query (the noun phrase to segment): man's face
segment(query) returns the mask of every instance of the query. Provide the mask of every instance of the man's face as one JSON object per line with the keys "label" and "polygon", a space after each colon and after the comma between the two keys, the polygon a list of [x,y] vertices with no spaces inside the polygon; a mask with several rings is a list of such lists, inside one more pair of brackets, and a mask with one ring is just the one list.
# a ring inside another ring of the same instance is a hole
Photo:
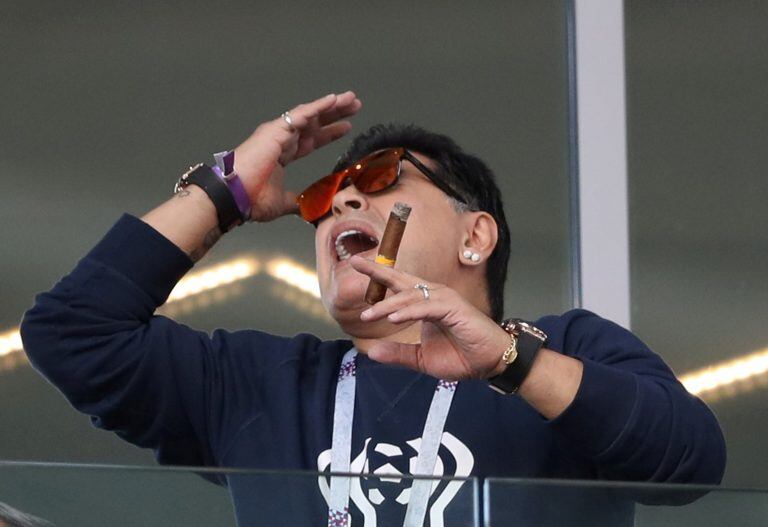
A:
{"label": "man's face", "polygon": [[[363,325],[359,319],[360,312],[369,307],[363,299],[370,278],[352,269],[348,254],[357,254],[370,259],[375,258],[393,204],[398,201],[410,205],[412,209],[398,254],[396,268],[422,279],[449,284],[455,279],[459,266],[458,257],[461,240],[460,217],[448,197],[413,165],[404,159],[399,181],[389,188],[374,194],[362,194],[351,184],[335,194],[330,215],[319,223],[315,237],[318,278],[324,305],[347,333],[354,336],[374,338],[394,332],[394,327]],[[433,167],[434,163],[423,155],[414,153],[426,166]]]}

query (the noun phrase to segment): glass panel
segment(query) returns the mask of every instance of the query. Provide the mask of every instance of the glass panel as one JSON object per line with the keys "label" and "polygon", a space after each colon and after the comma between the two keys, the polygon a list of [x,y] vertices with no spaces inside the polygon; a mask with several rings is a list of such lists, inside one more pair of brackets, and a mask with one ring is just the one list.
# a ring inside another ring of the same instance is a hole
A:
{"label": "glass panel", "polygon": [[[206,470],[196,472],[186,469],[9,463],[0,463],[0,502],[16,510],[48,520],[58,526],[75,525],[86,527],[149,525],[175,526],[198,525],[235,526],[284,525],[325,525],[328,513],[326,498],[329,482],[328,474],[301,472]],[[402,525],[413,478],[392,479],[366,476],[352,479],[350,508],[353,525]],[[478,484],[474,479],[430,479],[432,487],[427,524],[468,527],[477,525]],[[215,484],[210,481],[225,482],[230,491]]]}
{"label": "glass panel", "polygon": [[702,527],[720,527],[724,525],[738,525],[742,527],[762,527],[768,515],[768,492],[685,485],[614,483],[607,482],[488,479],[484,486],[484,508],[487,525],[513,525],[520,527],[676,527],[683,525]]}
{"label": "glass panel", "polygon": [[[47,289],[73,266],[125,210],[139,216],[167,198],[179,174],[195,161],[210,161],[210,153],[238,144],[261,121],[274,118],[297,102],[353,87],[366,105],[354,122],[358,133],[377,122],[413,122],[453,136],[464,148],[485,158],[497,174],[506,202],[512,233],[512,260],[507,288],[507,313],[532,318],[569,308],[567,134],[564,6],[559,2],[495,2],[487,4],[400,1],[375,4],[346,1],[320,4],[303,0],[291,3],[234,1],[223,5],[171,1],[103,6],[98,3],[36,0],[5,5],[0,22],[0,42],[4,51],[0,99],[0,158],[3,182],[0,241],[7,254],[0,262],[3,301],[0,307],[0,333],[9,332],[0,343],[0,442],[4,458],[17,459],[151,463],[151,455],[121,443],[117,438],[90,429],[87,418],[80,416],[25,363],[15,329],[36,292]],[[339,338],[340,332],[309,287],[293,287],[280,278],[314,272],[313,229],[294,217],[263,225],[248,225],[225,237],[198,267],[248,258],[241,279],[169,304],[162,312],[200,330],[256,328],[285,336],[307,331],[325,338]],[[292,165],[288,185],[296,191],[330,170],[346,141]]]}
{"label": "glass panel", "polygon": [[[764,177],[768,161],[768,112],[764,87],[768,80],[768,5],[764,2],[733,2],[668,0],[653,2],[629,0],[626,5],[630,231],[633,328],[687,381],[690,389],[703,397],[718,415],[727,439],[729,457],[725,481],[731,485],[768,486],[768,455],[763,442],[768,430],[765,361],[768,356],[768,205],[768,178]],[[749,361],[737,363],[695,382],[688,374],[744,357]]]}

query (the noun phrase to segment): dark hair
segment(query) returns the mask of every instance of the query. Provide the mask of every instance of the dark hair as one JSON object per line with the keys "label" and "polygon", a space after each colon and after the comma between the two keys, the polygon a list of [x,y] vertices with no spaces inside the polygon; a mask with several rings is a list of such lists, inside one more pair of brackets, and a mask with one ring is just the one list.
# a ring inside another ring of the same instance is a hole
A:
{"label": "dark hair", "polygon": [[504,214],[500,191],[496,184],[494,175],[485,163],[477,157],[464,152],[450,137],[428,131],[415,125],[381,124],[372,127],[355,138],[337,163],[334,172],[344,168],[353,162],[374,151],[394,147],[401,147],[423,154],[435,162],[436,166],[435,175],[465,198],[466,203],[471,210],[481,210],[490,214],[496,222],[498,229],[498,241],[487,263],[486,278],[491,315],[494,320],[499,321],[503,318],[504,289],[510,252],[510,239],[509,228]]}

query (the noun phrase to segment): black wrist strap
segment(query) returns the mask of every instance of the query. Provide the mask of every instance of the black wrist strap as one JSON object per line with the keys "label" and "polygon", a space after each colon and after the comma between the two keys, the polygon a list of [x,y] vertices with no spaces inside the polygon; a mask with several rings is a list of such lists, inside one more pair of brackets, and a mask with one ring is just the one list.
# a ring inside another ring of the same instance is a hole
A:
{"label": "black wrist strap", "polygon": [[210,167],[201,163],[192,168],[180,178],[176,186],[175,193],[189,185],[196,185],[204,190],[216,208],[219,227],[222,233],[226,232],[236,225],[243,223],[243,218],[232,193],[224,181],[222,181]]}
{"label": "black wrist strap", "polygon": [[544,344],[544,340],[526,331],[521,331],[516,333],[517,343],[517,357],[501,374],[487,379],[491,387],[503,394],[512,394],[516,393],[528,374],[539,351]]}

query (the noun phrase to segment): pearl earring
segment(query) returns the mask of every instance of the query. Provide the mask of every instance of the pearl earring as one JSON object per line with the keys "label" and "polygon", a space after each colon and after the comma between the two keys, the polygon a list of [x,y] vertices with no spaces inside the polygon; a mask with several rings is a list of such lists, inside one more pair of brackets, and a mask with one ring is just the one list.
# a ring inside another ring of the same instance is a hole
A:
{"label": "pearl earring", "polygon": [[480,254],[474,252],[470,250],[464,250],[463,252],[463,256],[464,258],[476,263],[480,261],[481,257]]}

